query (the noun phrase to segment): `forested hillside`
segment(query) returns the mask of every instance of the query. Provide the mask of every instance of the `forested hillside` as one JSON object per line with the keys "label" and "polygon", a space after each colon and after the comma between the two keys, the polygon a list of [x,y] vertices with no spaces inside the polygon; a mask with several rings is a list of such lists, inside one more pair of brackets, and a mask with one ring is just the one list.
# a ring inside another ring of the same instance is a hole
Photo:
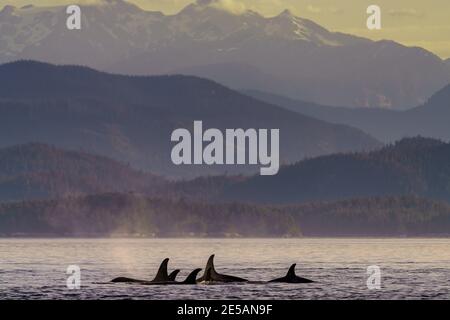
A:
{"label": "forested hillside", "polygon": [[224,197],[228,199],[264,203],[296,203],[308,201],[350,199],[349,198],[400,195],[417,195],[450,201],[450,144],[432,139],[418,137],[402,140],[377,151],[348,154],[338,154],[305,160],[295,164],[283,167],[276,176],[266,177],[256,176],[224,188]]}
{"label": "forested hillside", "polygon": [[0,235],[9,236],[138,236],[154,237],[183,236],[210,237],[215,236],[248,237],[345,236],[407,236],[450,235],[450,204],[428,200],[416,197],[399,197],[365,198],[335,202],[316,202],[293,206],[262,206],[243,204],[212,204],[187,201],[183,199],[172,200],[128,194],[105,194],[56,200],[9,203],[0,205]]}

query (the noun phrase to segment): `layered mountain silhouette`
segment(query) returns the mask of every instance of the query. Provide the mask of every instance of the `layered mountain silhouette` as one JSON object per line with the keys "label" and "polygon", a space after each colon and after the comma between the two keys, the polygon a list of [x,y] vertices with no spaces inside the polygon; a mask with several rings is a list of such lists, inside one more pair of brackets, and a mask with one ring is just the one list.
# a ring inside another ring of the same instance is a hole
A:
{"label": "layered mountain silhouette", "polygon": [[176,177],[189,177],[208,174],[256,172],[260,166],[173,166],[170,156],[173,145],[170,140],[172,131],[178,128],[192,129],[194,120],[202,120],[204,128],[232,129],[237,128],[251,128],[280,129],[280,159],[282,163],[293,163],[303,158],[346,151],[369,150],[380,146],[378,141],[361,131],[344,125],[335,125],[274,106],[236,92],[212,81],[190,76],[162,76],[146,77],[114,75],[95,71],[86,67],[56,66],[42,63],[21,61],[0,66],[0,113],[0,147],[33,142],[45,143],[68,149],[82,150],[131,164],[135,168]]}
{"label": "layered mountain silhouette", "polygon": [[261,177],[255,176],[225,187],[224,193],[228,199],[250,202],[265,203],[282,203],[286,204],[313,201],[332,201],[344,199],[393,195],[417,195],[450,201],[450,144],[432,139],[418,137],[402,140],[377,151],[367,153],[341,154],[319,157],[283,167],[276,176],[268,177]]}
{"label": "layered mountain silhouette", "polygon": [[412,137],[417,135],[450,141],[450,128],[448,120],[450,117],[450,85],[447,85],[429,98],[423,105],[404,111],[396,111],[380,109],[359,109],[344,107],[332,107],[319,105],[312,103],[291,99],[281,96],[258,91],[245,91],[245,94],[250,95],[263,101],[281,106],[289,110],[297,112],[330,122],[348,125],[359,128],[384,142],[392,142],[407,137]]}
{"label": "layered mountain silhouette", "polygon": [[[444,60],[421,48],[406,47],[392,41],[374,41],[328,30],[287,10],[273,17],[265,17],[251,10],[231,11],[215,0],[198,0],[173,15],[146,11],[123,0],[100,0],[82,7],[82,30],[71,31],[66,28],[66,6],[38,7],[30,5],[20,8],[5,5],[0,14],[0,236],[125,236],[243,236],[247,237],[326,236],[399,236],[448,235],[450,224],[450,59]],[[259,166],[174,166],[171,160],[171,132],[178,128],[192,129],[195,120],[202,120],[204,128],[280,129],[280,172],[274,176],[258,176]]]}
{"label": "layered mountain silhouette", "polygon": [[450,75],[443,61],[432,53],[420,48],[408,48],[392,41],[375,41],[340,33],[330,32],[312,21],[295,16],[287,10],[274,17],[264,17],[252,11],[231,12],[222,7],[220,1],[198,1],[187,6],[176,15],[165,15],[160,12],[148,12],[122,0],[102,0],[93,5],[82,6],[82,30],[72,31],[66,28],[66,6],[46,7],[27,6],[22,8],[7,6],[0,12],[0,63],[21,59],[31,59],[60,64],[71,64],[84,65],[111,72],[146,75],[151,74],[183,73],[210,78],[236,89],[257,89],[317,103],[336,106],[378,107],[401,109],[421,104],[432,94],[448,83]]}

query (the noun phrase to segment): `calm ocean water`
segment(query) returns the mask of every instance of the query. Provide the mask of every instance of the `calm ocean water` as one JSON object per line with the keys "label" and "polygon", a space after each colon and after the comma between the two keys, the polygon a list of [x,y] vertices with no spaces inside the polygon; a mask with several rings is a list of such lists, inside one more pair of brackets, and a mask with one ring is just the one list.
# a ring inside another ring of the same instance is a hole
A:
{"label": "calm ocean water", "polygon": [[[0,299],[381,299],[450,299],[450,239],[0,239]],[[182,286],[149,286],[106,283],[116,276],[126,276],[145,279],[152,279],[161,261],[170,256],[169,271],[178,268],[182,270],[177,279],[183,279],[192,269],[205,266],[208,255],[216,253],[216,269],[220,272],[244,277],[256,282],[269,280],[284,275],[291,263],[297,263],[297,274],[318,281],[311,284],[266,284],[262,283]],[[66,288],[66,269],[68,265],[78,265],[81,269],[81,289],[73,291]],[[371,290],[367,289],[367,268],[370,264],[381,267],[381,290]]]}

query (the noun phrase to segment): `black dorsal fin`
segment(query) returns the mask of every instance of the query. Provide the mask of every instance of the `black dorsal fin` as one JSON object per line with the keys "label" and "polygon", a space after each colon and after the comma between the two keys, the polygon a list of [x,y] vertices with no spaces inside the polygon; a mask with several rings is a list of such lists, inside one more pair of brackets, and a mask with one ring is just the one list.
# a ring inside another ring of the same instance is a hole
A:
{"label": "black dorsal fin", "polygon": [[164,259],[160,266],[156,276],[155,277],[153,281],[154,282],[160,282],[169,281],[168,271],[168,266],[169,258],[165,258],[167,259]]}
{"label": "black dorsal fin", "polygon": [[193,270],[183,282],[185,284],[196,284],[196,281],[198,273],[203,269],[199,268],[194,270]]}
{"label": "black dorsal fin", "polygon": [[296,276],[295,270],[296,264],[293,264],[289,269],[286,276],[288,278],[295,278]]}
{"label": "black dorsal fin", "polygon": [[177,276],[180,271],[181,270],[177,269],[173,271],[169,274],[168,278],[169,280],[170,281],[175,281],[175,280]]}
{"label": "black dorsal fin", "polygon": [[212,276],[217,273],[216,272],[214,266],[214,259],[215,255],[213,253],[209,258],[206,265],[205,269],[205,273],[209,271],[210,271],[210,275]]}

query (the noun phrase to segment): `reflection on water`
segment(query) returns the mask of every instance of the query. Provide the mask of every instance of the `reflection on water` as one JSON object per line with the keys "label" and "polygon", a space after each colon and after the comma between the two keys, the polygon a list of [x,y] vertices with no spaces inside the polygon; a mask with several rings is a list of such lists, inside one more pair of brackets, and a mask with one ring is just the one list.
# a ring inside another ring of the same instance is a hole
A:
{"label": "reflection on water", "polygon": [[[0,298],[26,299],[122,299],[126,298],[147,299],[379,299],[450,299],[450,239],[444,239],[0,239]],[[182,270],[177,279],[183,279],[195,267],[203,267],[210,253],[216,253],[216,267],[219,272],[235,275],[257,281],[265,281],[284,275],[291,263],[297,263],[297,275],[319,281],[312,284],[239,284],[183,286],[147,286],[106,283],[113,278],[123,276],[150,279],[154,276],[161,261],[170,256],[169,271],[178,268]],[[66,268],[70,265],[80,265],[82,272],[82,288],[72,292],[66,288]],[[366,283],[367,277],[366,270],[369,265],[379,265],[382,271],[381,290],[368,290]]]}

